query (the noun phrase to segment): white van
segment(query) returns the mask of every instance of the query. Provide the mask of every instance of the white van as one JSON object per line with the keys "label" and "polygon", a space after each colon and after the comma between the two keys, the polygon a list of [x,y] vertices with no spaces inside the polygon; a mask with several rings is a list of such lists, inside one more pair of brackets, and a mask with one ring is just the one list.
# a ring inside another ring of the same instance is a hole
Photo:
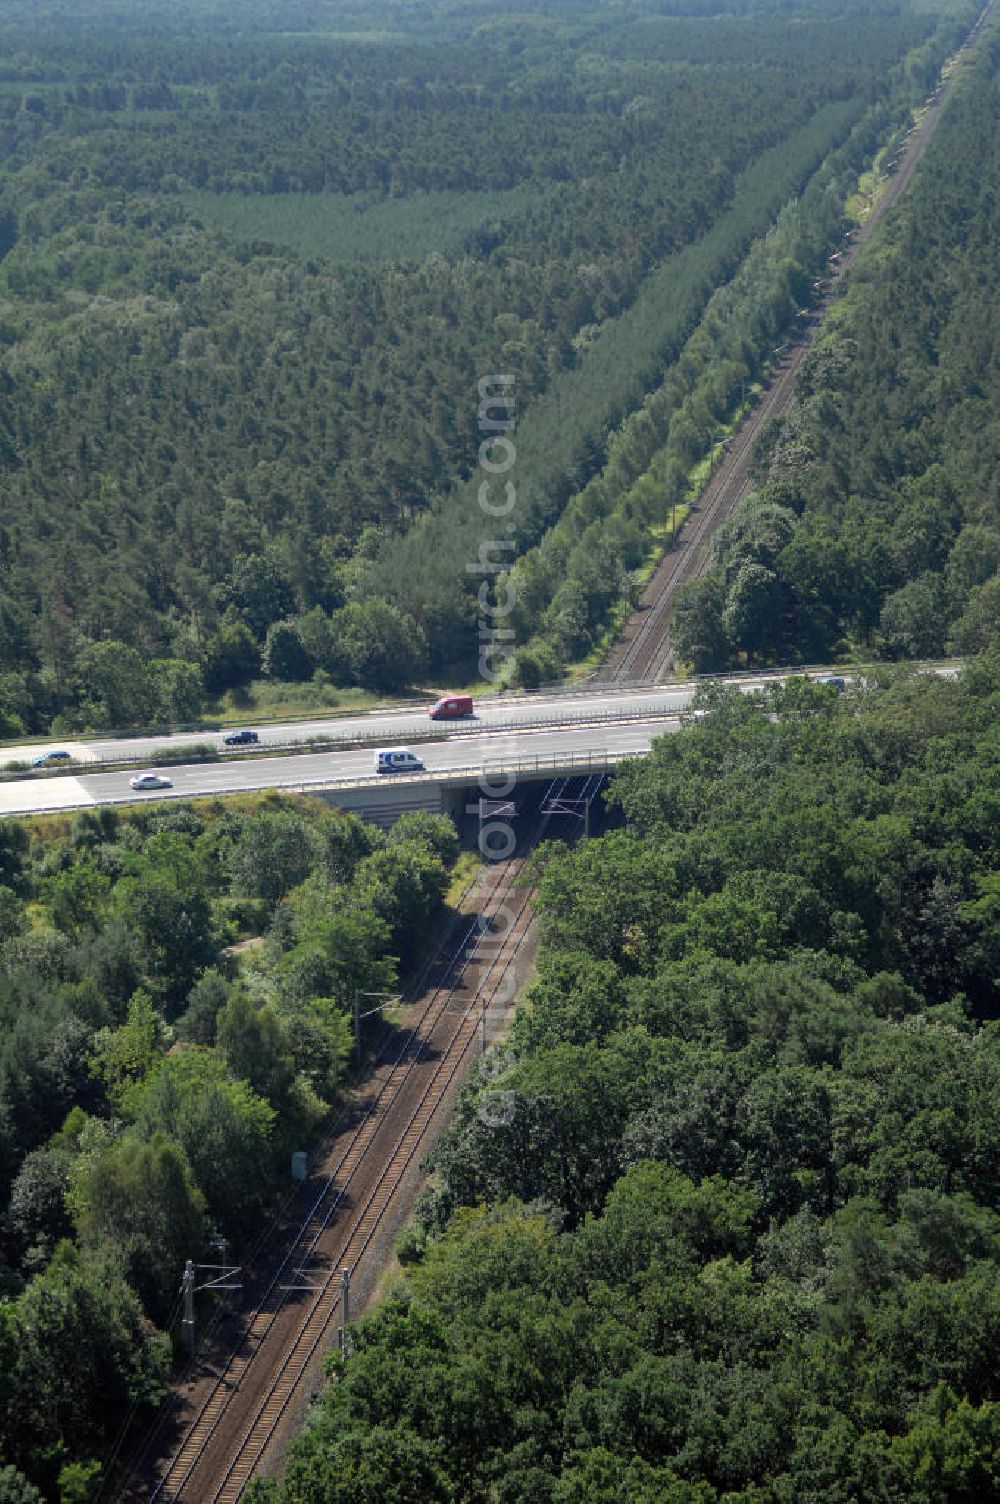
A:
{"label": "white van", "polygon": [[376,752],[376,770],[379,774],[412,772],[424,770],[424,765],[410,749],[398,748]]}

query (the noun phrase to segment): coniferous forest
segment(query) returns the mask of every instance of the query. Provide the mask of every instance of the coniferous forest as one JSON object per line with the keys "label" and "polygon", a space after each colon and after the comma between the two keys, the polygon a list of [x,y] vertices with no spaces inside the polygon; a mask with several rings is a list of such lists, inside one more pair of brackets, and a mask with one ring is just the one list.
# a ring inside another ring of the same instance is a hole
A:
{"label": "coniferous forest", "polygon": [[[539,3],[529,19],[506,6],[298,3],[280,8],[241,0],[236,28],[228,6],[10,0],[0,21],[0,733],[193,722],[206,702],[263,678],[394,691],[422,677],[475,674],[475,602],[466,567],[477,558],[481,523],[467,484],[479,447],[477,379],[497,370],[513,375],[519,426],[517,552],[527,555],[604,465],[618,425],[668,378],[656,422],[667,421],[700,371],[670,369],[717,287],[799,193],[808,207],[780,244],[781,268],[731,334],[726,359],[685,414],[691,455],[796,305],[811,268],[840,227],[848,182],[921,96],[974,14],[972,5],[855,4],[833,17],[812,0],[794,6]],[[547,672],[588,649],[611,597],[624,591],[666,499],[649,512],[615,516],[565,569],[585,522],[548,551],[548,574],[531,564],[518,635],[544,634]],[[648,463],[647,434],[634,431],[615,451],[605,491],[581,497],[576,511],[590,523]]]}
{"label": "coniferous forest", "polygon": [[847,290],[806,361],[794,411],[768,431],[758,453],[757,489],[716,540],[714,568],[679,603],[676,635],[679,654],[703,669],[741,661],[822,661],[851,650],[888,659],[978,653],[1000,642],[1000,372],[995,294],[1000,272],[1000,43],[995,36],[946,114],[908,193],[862,253]]}

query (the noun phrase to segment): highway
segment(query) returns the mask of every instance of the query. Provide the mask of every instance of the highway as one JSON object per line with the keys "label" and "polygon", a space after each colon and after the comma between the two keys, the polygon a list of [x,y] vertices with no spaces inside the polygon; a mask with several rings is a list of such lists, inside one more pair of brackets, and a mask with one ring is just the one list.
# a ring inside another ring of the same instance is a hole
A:
{"label": "highway", "polygon": [[[263,725],[245,723],[258,734],[260,749],[282,750],[315,740],[359,740],[388,747],[442,732],[466,736],[536,726],[541,722],[578,720],[582,718],[632,714],[648,709],[655,714],[680,713],[702,681],[694,680],[686,683],[609,685],[545,694],[494,695],[477,700],[475,717],[454,721],[431,721],[427,707],[417,706]],[[77,764],[144,763],[156,753],[212,745],[224,754],[223,730],[130,736],[9,744],[0,749],[0,771],[13,763],[24,763],[55,748],[67,751]],[[735,674],[718,679],[751,691],[788,673],[777,670],[758,674]],[[799,671],[816,675],[837,670],[817,668]]]}
{"label": "highway", "polygon": [[[291,791],[331,782],[363,783],[376,779],[374,751],[365,749],[241,759],[224,763],[182,765],[163,770],[172,782],[172,788],[142,792],[130,789],[131,771],[97,772],[0,783],[0,816],[29,814],[50,810],[69,810],[126,802],[140,803],[163,798],[188,798],[274,789]],[[430,774],[468,769],[478,770],[484,762],[509,761],[584,754],[621,756],[648,752],[654,737],[679,727],[676,713],[671,718],[579,725],[563,725],[516,733],[497,732],[479,737],[460,735],[415,748]],[[382,783],[420,782],[420,774],[384,776]]]}
{"label": "highway", "polygon": [[[687,704],[695,687],[694,683],[619,690],[606,686],[577,694],[494,696],[477,701],[475,718],[463,721],[431,721],[424,706],[256,726],[251,719],[246,725],[257,731],[260,748],[278,749],[320,738],[371,740],[377,734],[381,745],[406,744],[409,739],[442,731],[487,732],[556,717],[634,710],[647,706],[678,711]],[[77,763],[144,762],[157,752],[210,744],[223,749],[221,732],[204,731],[130,737],[112,737],[17,744],[0,748],[0,768],[31,759],[56,747],[67,751]],[[746,681],[754,686],[765,680],[756,678]]]}
{"label": "highway", "polygon": [[[83,743],[92,767],[69,773],[0,780],[0,816],[86,808],[104,804],[141,803],[160,798],[187,798],[267,790],[299,790],[313,785],[420,782],[420,774],[376,777],[374,749],[410,743],[432,776],[479,769],[486,762],[593,756],[595,760],[646,753],[656,736],[678,728],[680,715],[701,685],[692,683],[619,689],[607,685],[577,694],[482,701],[473,720],[432,723],[424,710],[410,709],[260,728],[262,755],[230,757],[217,762],[182,764],[160,769],[171,781],[171,788],[142,792],[129,788],[136,764],[103,771],[99,757],[113,749],[116,759],[140,758],[153,751],[211,740],[206,734]],[[323,736],[365,740],[365,747],[329,748],[275,755],[273,750]],[[789,676],[785,670],[733,676],[718,680],[748,693]],[[926,670],[949,676],[959,673],[959,664],[923,665]],[[833,669],[808,669],[811,678],[829,675]],[[5,752],[25,758],[29,748],[6,748]]]}

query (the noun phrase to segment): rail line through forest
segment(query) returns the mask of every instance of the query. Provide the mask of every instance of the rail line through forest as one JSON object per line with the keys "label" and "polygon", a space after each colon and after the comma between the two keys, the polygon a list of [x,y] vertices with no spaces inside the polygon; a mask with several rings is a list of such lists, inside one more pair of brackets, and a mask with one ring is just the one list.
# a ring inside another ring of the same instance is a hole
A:
{"label": "rail line through forest", "polygon": [[[342,1267],[352,1272],[368,1248],[403,1177],[424,1140],[425,1133],[478,1036],[481,1012],[498,992],[506,970],[505,964],[482,1003],[473,1001],[461,1014],[431,1079],[399,1135],[390,1160],[386,1162],[330,1273],[302,1324],[278,1372],[273,1388],[258,1408],[237,1455],[233,1458],[219,1487],[211,1496],[211,1504],[234,1504],[275,1432],[297,1385],[322,1340],[341,1302],[337,1274]],[[509,933],[514,952],[530,925],[529,898],[525,895]]]}
{"label": "rail line through forest", "polygon": [[[378,1066],[360,1107],[364,1117],[350,1136],[223,1367],[148,1499],[152,1501],[237,1499],[267,1449],[319,1351],[340,1306],[340,1270],[354,1271],[386,1218],[394,1196],[426,1138],[429,1127],[471,1051],[482,1021],[507,980],[531,922],[529,894],[515,888],[526,858],[522,855],[494,869],[483,911],[488,915],[503,910],[512,916],[499,938],[481,930],[479,915],[462,930],[421,1014]],[[455,1009],[466,967],[477,962],[482,968],[474,995]],[[302,1291],[303,1277],[318,1279],[303,1317],[291,1296]],[[537,842],[547,821],[538,815],[524,843],[527,851]],[[327,1266],[325,1275],[310,1274],[310,1265],[319,1258]],[[351,1218],[341,1229],[342,1213],[350,1210]],[[392,1141],[388,1148],[378,1140],[388,1136]],[[418,1080],[422,1066],[429,1079]]]}
{"label": "rail line through forest", "polygon": [[[320,1159],[325,1161],[354,1116],[376,1112],[390,1081],[393,1068],[399,1066],[412,1046],[413,1038],[428,1018],[429,1008],[410,1025],[401,1042],[390,1038],[377,1053],[364,1098],[339,1116],[317,1149]],[[315,1223],[353,1144],[362,1130],[360,1128],[330,1173],[318,1195],[302,1216],[296,1219],[298,1231],[292,1244],[269,1279],[263,1295],[258,1298],[253,1315],[258,1317],[265,1309],[310,1225]],[[245,1252],[245,1266],[251,1269],[266,1261],[268,1249],[282,1239],[294,1201],[302,1198],[293,1193],[279,1207],[271,1222]],[[474,921],[462,930],[457,942],[448,951],[450,958],[442,971],[439,986],[444,986],[477,927]],[[425,961],[409,990],[413,998],[422,995],[435,968],[441,961],[442,945]],[[151,1428],[130,1470],[133,1474],[141,1470],[167,1421],[162,1415],[160,1421]],[[203,1347],[210,1348],[222,1322],[218,1306],[214,1316],[207,1324]],[[211,1399],[211,1394],[197,1414],[199,1420]],[[471,882],[462,897],[473,887]]]}
{"label": "rail line through forest", "polygon": [[803,358],[811,346],[836,293],[836,287],[864,244],[906,187],[935,130],[956,81],[958,63],[966,57],[984,27],[996,0],[990,0],[944,73],[921,122],[913,129],[896,171],[884,181],[876,205],[830,264],[831,284],[809,310],[809,325],[788,338],[788,352],[774,371],[760,402],[747,414],[729,440],[726,454],[696,500],[693,519],[682,525],[678,545],[662,559],[645,594],[645,600],[626,625],[617,653],[613,652],[605,668],[589,682],[630,680],[657,682],[672,664],[668,626],[679,587],[703,575],[711,559],[710,544],[715,532],[752,488],[750,465],[753,444],[767,422],[790,409],[795,397],[795,381]]}
{"label": "rail line through forest", "polygon": [[[459,932],[418,1018],[380,1050],[372,1077],[359,1104],[360,1117],[276,1267],[254,1309],[148,1499],[151,1504],[190,1500],[234,1504],[274,1441],[294,1399],[301,1396],[341,1307],[341,1270],[356,1271],[388,1217],[400,1189],[475,1044],[482,1020],[506,983],[531,924],[530,895],[515,888],[526,858],[522,855],[494,868],[486,896],[486,913],[511,907],[512,917],[491,957],[482,960],[490,941],[477,916]],[[697,509],[681,536],[681,547],[666,557],[654,577],[647,604],[604,674],[613,681],[634,677],[656,680],[669,659],[668,625],[678,587],[706,569],[713,533],[750,489],[749,463],[754,442],[764,424],[792,404],[796,373],[833,295],[827,291],[817,302],[809,322],[775,372],[761,400],[732,436],[727,454],[698,499]],[[837,281],[891,204],[904,189],[935,128],[954,84],[954,68],[911,140],[899,168],[833,274]],[[467,965],[481,963],[479,983],[471,997],[455,1006]],[[537,842],[547,822],[538,814],[525,841],[526,852]],[[991,0],[958,55],[962,57],[978,34],[994,4]],[[435,973],[440,951],[425,968],[424,981]]]}

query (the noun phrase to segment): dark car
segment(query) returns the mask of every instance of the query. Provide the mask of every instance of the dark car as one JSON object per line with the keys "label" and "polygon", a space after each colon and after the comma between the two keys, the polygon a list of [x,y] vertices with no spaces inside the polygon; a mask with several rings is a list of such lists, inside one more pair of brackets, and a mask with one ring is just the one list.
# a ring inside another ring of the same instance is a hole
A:
{"label": "dark car", "polygon": [[68,751],[61,749],[48,750],[32,759],[32,766],[37,767],[42,767],[57,761],[62,761],[69,760],[71,755]]}
{"label": "dark car", "polygon": [[259,741],[258,733],[248,729],[243,729],[226,734],[223,738],[224,744],[228,746],[237,746],[255,744]]}

